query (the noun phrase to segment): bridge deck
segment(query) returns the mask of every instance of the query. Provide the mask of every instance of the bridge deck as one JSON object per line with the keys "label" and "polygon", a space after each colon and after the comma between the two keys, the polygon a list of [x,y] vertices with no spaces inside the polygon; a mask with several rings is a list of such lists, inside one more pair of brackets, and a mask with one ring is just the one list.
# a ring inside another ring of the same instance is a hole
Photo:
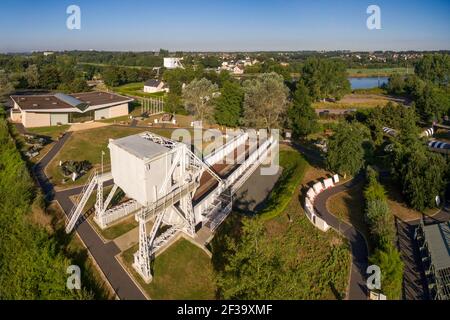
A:
{"label": "bridge deck", "polygon": [[[212,168],[218,175],[219,177],[223,179],[230,175],[233,171],[237,169],[243,161],[241,161],[242,155],[242,151],[241,154],[237,154],[243,148],[237,148],[227,156],[224,160],[213,165]],[[202,175],[200,179],[200,186],[197,190],[193,198],[194,205],[197,203],[208,194],[217,187],[218,183],[209,173],[205,171]],[[245,151],[244,160],[248,158],[249,155],[250,145],[247,140],[245,144]],[[233,159],[232,163],[226,163],[226,159]]]}

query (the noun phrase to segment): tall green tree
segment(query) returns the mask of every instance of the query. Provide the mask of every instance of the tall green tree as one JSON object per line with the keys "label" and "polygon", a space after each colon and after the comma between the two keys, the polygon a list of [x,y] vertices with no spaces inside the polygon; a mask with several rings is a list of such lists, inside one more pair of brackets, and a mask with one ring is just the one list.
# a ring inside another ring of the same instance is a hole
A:
{"label": "tall green tree", "polygon": [[240,120],[242,116],[243,110],[244,92],[242,88],[238,83],[230,82],[226,82],[221,90],[221,95],[216,99],[215,114],[214,114],[216,122],[221,125],[232,127],[236,127],[240,124]]}
{"label": "tall green tree", "polygon": [[309,91],[302,81],[299,81],[296,87],[293,98],[293,102],[291,106],[288,111],[288,116],[291,128],[292,128],[294,136],[299,137],[305,136],[318,130],[317,114],[314,109],[311,105],[311,100],[309,95]]}
{"label": "tall green tree", "polygon": [[281,124],[282,117],[286,114],[287,108],[288,88],[285,86],[283,77],[273,72],[271,73],[263,74],[254,79],[245,81],[243,85],[245,93],[244,100],[244,118],[245,122],[248,126],[260,128],[278,128]]}
{"label": "tall green tree", "polygon": [[6,73],[0,70],[0,99],[3,97],[5,97],[12,93],[15,89],[15,85],[13,81],[11,81]]}
{"label": "tall green tree", "polygon": [[199,80],[195,79],[184,88],[183,93],[183,100],[187,110],[190,114],[194,115],[196,119],[202,121],[207,120],[211,120],[213,115],[214,107],[214,94],[218,92],[218,86],[210,81],[204,78]]}
{"label": "tall green tree", "polygon": [[350,92],[350,84],[347,78],[347,73],[345,65],[343,62],[337,60],[316,58],[315,56],[307,59],[301,70],[301,77],[305,84],[308,88],[311,96],[314,101],[328,98],[341,99],[346,94]]}

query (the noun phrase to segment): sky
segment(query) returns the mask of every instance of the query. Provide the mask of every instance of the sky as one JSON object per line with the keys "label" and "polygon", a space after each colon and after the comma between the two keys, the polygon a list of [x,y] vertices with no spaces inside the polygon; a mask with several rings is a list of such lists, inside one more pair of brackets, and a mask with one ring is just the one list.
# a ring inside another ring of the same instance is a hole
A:
{"label": "sky", "polygon": [[[22,52],[52,50],[100,50],[123,51],[152,51],[161,48],[184,51],[228,51],[349,50],[357,51],[390,50],[450,50],[450,0],[444,0],[273,0],[89,0],[42,0],[36,1],[0,0],[0,52]],[[65,24],[69,16],[66,12],[68,5],[78,5],[81,11],[81,30],[69,30]],[[369,15],[366,11],[369,5],[379,5],[381,12],[381,30],[368,30],[366,23]]]}

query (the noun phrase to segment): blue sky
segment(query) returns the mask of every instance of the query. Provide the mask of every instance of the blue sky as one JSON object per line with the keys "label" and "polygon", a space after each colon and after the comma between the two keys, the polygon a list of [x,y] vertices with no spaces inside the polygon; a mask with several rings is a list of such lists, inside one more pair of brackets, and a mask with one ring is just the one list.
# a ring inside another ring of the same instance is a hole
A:
{"label": "blue sky", "polygon": [[[333,50],[338,49],[361,50],[423,50],[450,49],[450,0],[373,0],[369,1],[363,0],[216,0],[95,0],[46,0],[34,1],[0,0],[0,52],[11,52],[41,50],[87,50],[91,49],[102,50],[140,51],[166,48],[172,50],[227,51],[282,50]],[[81,30],[67,30],[66,25],[66,8],[73,3],[81,8]],[[366,26],[367,15],[366,10],[371,3],[381,7],[381,30],[368,30]]]}

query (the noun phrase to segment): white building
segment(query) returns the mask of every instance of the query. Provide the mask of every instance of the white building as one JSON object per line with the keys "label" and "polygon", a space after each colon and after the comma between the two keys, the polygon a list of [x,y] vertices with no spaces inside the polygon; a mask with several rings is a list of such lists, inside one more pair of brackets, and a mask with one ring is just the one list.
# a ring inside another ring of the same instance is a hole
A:
{"label": "white building", "polygon": [[168,58],[164,58],[164,67],[168,69],[184,68],[181,62],[181,60],[184,58],[176,58],[170,57]]}
{"label": "white building", "polygon": [[40,127],[58,125],[113,118],[128,115],[129,111],[129,104],[133,99],[112,93],[102,92],[88,92],[69,95],[60,93],[47,95],[19,95],[11,96],[13,103],[13,107],[10,112],[10,117],[13,122],[20,122],[26,127]]}
{"label": "white building", "polygon": [[144,83],[144,89],[143,89],[145,93],[167,92],[169,92],[169,89],[164,82],[161,81],[156,79],[152,79],[147,81]]}

